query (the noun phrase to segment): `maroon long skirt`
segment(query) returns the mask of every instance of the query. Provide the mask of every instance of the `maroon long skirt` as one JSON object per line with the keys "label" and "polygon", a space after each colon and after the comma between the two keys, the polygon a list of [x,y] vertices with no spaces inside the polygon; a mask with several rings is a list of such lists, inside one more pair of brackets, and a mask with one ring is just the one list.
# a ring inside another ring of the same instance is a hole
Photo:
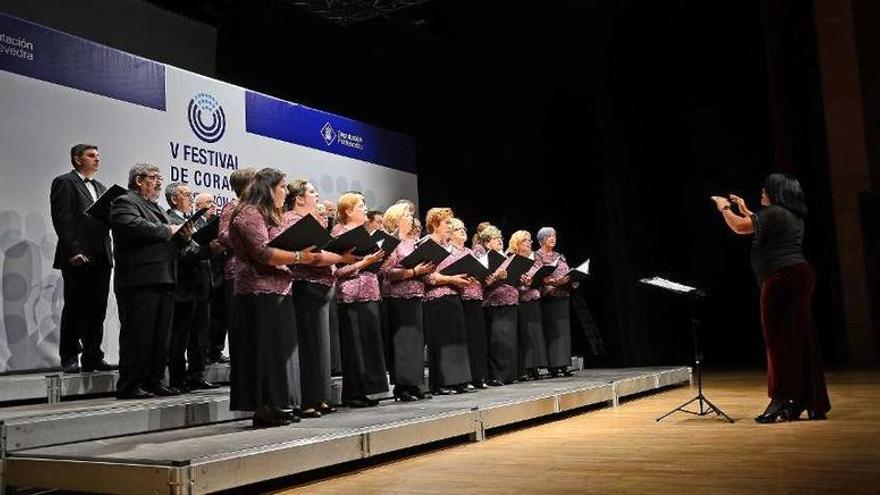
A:
{"label": "maroon long skirt", "polygon": [[831,408],[824,378],[821,354],[811,312],[811,303],[815,282],[815,273],[809,264],[803,263],[780,269],[768,277],[761,286],[761,319],[767,352],[768,372],[768,397],[796,401],[808,409],[817,412],[827,412]]}

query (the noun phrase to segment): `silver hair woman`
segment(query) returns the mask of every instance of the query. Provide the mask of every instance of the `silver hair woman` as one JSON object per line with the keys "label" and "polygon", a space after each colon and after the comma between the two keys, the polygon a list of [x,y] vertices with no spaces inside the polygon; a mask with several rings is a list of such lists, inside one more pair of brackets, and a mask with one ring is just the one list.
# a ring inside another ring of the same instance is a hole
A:
{"label": "silver hair woman", "polygon": [[541,227],[536,236],[541,247],[535,253],[536,259],[543,265],[556,265],[556,270],[549,276],[545,278],[541,285],[541,312],[549,366],[551,376],[570,376],[571,372],[568,368],[571,361],[571,345],[569,299],[569,290],[572,286],[569,278],[564,275],[570,270],[566,260],[562,254],[555,251],[557,240],[556,230],[552,227]]}

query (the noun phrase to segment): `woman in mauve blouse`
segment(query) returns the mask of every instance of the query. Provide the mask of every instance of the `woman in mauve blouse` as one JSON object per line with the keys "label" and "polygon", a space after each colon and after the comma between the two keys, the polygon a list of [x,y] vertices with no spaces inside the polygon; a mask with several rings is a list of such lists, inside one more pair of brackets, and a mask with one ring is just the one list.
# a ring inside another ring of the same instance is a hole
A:
{"label": "woman in mauve blouse", "polygon": [[[378,401],[366,396],[387,391],[387,380],[378,302],[381,297],[377,274],[364,269],[381,261],[385,251],[378,250],[354,263],[337,267],[336,271],[338,312],[343,374],[342,391],[342,402],[349,407],[369,407],[377,405]],[[361,193],[346,193],[341,196],[338,202],[339,223],[334,226],[332,234],[336,236],[355,228],[362,228],[366,220],[366,207]]]}
{"label": "woman in mauve blouse", "polygon": [[[461,298],[468,344],[468,354],[470,362],[471,378],[471,383],[474,388],[487,388],[488,370],[487,339],[484,314],[482,306],[483,296],[483,281],[472,280],[458,292]],[[454,248],[465,256],[474,255],[472,250],[464,246],[467,236],[467,229],[461,220],[454,218],[452,224],[451,242]]]}
{"label": "woman in mauve blouse", "polygon": [[424,338],[422,301],[425,291],[425,287],[422,276],[432,271],[434,267],[431,263],[421,263],[410,269],[404,268],[400,262],[416,249],[416,239],[411,238],[414,210],[410,203],[399,202],[385,210],[383,221],[385,229],[390,232],[395,232],[402,240],[384,263],[380,273],[382,277],[382,295],[387,311],[387,323],[389,332],[391,363],[389,367],[394,385],[393,393],[396,400],[411,401],[426,398],[422,389],[424,382]]}
{"label": "woman in mauve blouse", "polygon": [[557,237],[555,229],[551,227],[543,227],[538,232],[536,236],[541,248],[535,252],[536,258],[541,265],[556,265],[555,270],[541,283],[541,310],[545,342],[547,346],[547,355],[550,373],[552,377],[563,376],[572,376],[569,367],[571,360],[571,344],[569,294],[569,287],[576,287],[576,283],[572,284],[567,274],[570,268],[565,257],[560,253],[555,251]]}
{"label": "woman in mauve blouse", "polygon": [[427,213],[425,223],[432,240],[452,252],[431,273],[424,277],[426,288],[424,299],[424,324],[428,345],[429,375],[432,391],[436,394],[466,393],[471,379],[466,329],[459,291],[472,281],[463,274],[443,275],[441,271],[459,259],[466,252],[454,248],[450,243],[451,228],[453,212],[450,208],[431,208]]}
{"label": "woman in mauve blouse", "polygon": [[254,426],[279,426],[298,421],[296,414],[300,406],[299,356],[294,308],[290,293],[292,280],[288,265],[312,263],[316,258],[309,250],[292,252],[269,247],[268,242],[286,228],[282,211],[287,192],[287,184],[284,174],[275,169],[265,168],[258,172],[243,198],[231,214],[228,240],[238,259],[234,281],[236,322],[233,326],[230,409],[254,412]]}
{"label": "woman in mauve blouse", "polygon": [[[293,300],[296,313],[300,352],[300,364],[302,388],[303,417],[316,417],[336,411],[330,406],[331,382],[330,307],[330,302],[334,295],[335,279],[332,266],[337,264],[346,265],[360,259],[350,253],[338,254],[326,251],[315,252],[317,259],[312,264],[291,266]],[[292,225],[309,215],[315,218],[323,227],[327,228],[327,218],[317,213],[319,194],[313,184],[303,179],[296,179],[289,183],[284,217],[288,224]]]}
{"label": "woman in mauve blouse", "polygon": [[[547,368],[546,347],[542,325],[540,290],[532,287],[532,279],[535,273],[540,267],[540,263],[535,262],[529,270],[522,276],[522,282],[518,288],[519,294],[518,317],[518,350],[520,371],[522,379],[537,379],[539,375],[539,368]],[[510,238],[508,252],[528,258],[534,259],[531,235],[528,231],[522,230],[514,233]]]}
{"label": "woman in mauve blouse", "polygon": [[[518,290],[513,286],[505,282],[507,277],[506,269],[513,258],[507,258],[494,274],[490,276],[485,289],[483,306],[486,316],[488,335],[489,385],[496,386],[513,383],[518,376],[517,333],[517,307],[519,300]],[[481,242],[490,251],[501,253],[503,246],[502,233],[495,226],[484,229],[480,234]]]}

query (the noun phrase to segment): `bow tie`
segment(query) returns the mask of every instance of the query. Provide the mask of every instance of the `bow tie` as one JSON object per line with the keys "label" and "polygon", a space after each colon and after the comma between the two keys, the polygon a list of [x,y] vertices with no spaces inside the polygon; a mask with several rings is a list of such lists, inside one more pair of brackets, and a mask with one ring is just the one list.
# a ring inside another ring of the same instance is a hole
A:
{"label": "bow tie", "polygon": [[93,182],[93,180],[89,178],[84,178],[83,181],[86,184]]}

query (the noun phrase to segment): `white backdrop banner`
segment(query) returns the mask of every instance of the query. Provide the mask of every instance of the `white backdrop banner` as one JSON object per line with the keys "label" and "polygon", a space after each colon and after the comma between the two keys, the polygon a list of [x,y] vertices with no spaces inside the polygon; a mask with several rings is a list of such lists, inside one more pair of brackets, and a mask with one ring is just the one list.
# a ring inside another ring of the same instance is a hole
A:
{"label": "white backdrop banner", "polygon": [[[194,192],[212,192],[221,206],[234,197],[227,179],[236,168],[248,166],[279,168],[291,178],[310,179],[325,199],[336,200],[344,191],[363,191],[368,207],[384,207],[403,197],[418,202],[414,140],[407,136],[261,94],[138,57],[0,13],[0,264],[2,268],[2,320],[0,324],[0,373],[58,367],[59,323],[63,302],[60,272],[51,268],[56,240],[49,212],[49,185],[54,177],[70,171],[69,148],[78,143],[97,144],[103,160],[97,178],[106,185],[126,185],[128,169],[135,163],[146,162],[160,166],[166,182],[186,182]],[[109,363],[118,361],[118,314],[112,294],[105,323],[104,347]]]}

